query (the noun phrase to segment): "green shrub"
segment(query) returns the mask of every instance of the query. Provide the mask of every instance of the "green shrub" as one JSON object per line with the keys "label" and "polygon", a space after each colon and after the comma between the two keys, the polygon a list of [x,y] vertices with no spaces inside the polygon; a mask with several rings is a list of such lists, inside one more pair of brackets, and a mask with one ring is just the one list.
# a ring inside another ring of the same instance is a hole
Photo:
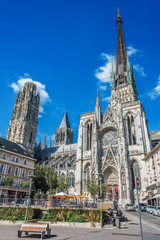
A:
{"label": "green shrub", "polygon": [[81,216],[76,215],[72,215],[69,220],[69,222],[85,222],[83,217]]}
{"label": "green shrub", "polygon": [[[26,208],[22,208],[16,207],[17,208],[9,207],[0,207],[0,220],[5,220],[14,221],[12,222],[17,221],[24,221],[26,212]],[[27,220],[31,220],[39,217],[40,213],[40,209],[35,209],[29,208],[28,211]]]}
{"label": "green shrub", "polygon": [[[98,222],[100,221],[100,217],[99,210],[74,209],[49,209],[47,213],[44,215],[43,216],[41,220],[44,221],[48,221],[55,222],[59,221],[68,222],[92,222],[90,221]],[[93,217],[88,217],[87,219],[87,216],[92,216],[93,214]]]}

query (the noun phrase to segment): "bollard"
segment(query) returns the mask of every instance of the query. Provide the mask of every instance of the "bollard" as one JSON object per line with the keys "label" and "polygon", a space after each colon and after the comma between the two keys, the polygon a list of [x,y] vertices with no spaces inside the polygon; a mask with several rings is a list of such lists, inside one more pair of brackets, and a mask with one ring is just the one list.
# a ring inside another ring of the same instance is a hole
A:
{"label": "bollard", "polygon": [[118,215],[116,218],[116,227],[119,228],[120,228],[120,219],[121,219]]}

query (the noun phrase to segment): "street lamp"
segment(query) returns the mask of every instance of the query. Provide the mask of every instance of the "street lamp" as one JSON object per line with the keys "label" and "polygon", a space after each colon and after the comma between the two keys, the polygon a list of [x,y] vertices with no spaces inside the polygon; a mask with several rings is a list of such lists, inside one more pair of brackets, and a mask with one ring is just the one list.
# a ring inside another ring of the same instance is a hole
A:
{"label": "street lamp", "polygon": [[28,209],[28,208],[30,201],[31,187],[32,181],[32,177],[34,176],[29,175],[28,177],[30,180],[29,188],[29,192],[27,202],[26,212],[25,217],[25,223],[27,221]]}
{"label": "street lamp", "polygon": [[103,224],[102,219],[102,173],[98,173],[98,177],[100,184],[100,227],[101,229]]}

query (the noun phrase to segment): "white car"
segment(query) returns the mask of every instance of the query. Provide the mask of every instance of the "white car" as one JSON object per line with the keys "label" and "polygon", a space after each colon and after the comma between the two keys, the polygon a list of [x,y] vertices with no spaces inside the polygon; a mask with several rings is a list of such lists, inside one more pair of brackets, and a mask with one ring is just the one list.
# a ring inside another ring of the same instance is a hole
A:
{"label": "white car", "polygon": [[154,206],[148,205],[146,208],[147,213],[148,213],[152,214],[153,210],[155,207]]}
{"label": "white car", "polygon": [[153,208],[152,213],[152,214],[156,216],[160,216],[160,206],[159,206],[155,208]]}

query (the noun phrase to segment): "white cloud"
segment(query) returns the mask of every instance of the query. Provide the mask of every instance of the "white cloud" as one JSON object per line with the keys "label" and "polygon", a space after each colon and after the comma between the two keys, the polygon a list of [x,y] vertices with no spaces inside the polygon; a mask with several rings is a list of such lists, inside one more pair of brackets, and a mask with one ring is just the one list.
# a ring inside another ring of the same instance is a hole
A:
{"label": "white cloud", "polygon": [[150,90],[152,91],[147,94],[152,98],[150,99],[154,99],[159,96],[160,96],[160,74],[158,77],[157,85],[154,89]]}
{"label": "white cloud", "polygon": [[129,57],[130,57],[137,54],[139,51],[139,50],[130,45],[130,46],[127,47],[126,50],[127,48],[127,53]]}
{"label": "white cloud", "polygon": [[106,97],[102,99],[103,102],[107,102],[107,103],[111,101],[111,95],[110,97]]}
{"label": "white cloud", "polygon": [[99,89],[104,91],[108,88],[107,87],[106,85],[100,85]]}
{"label": "white cloud", "polygon": [[42,115],[40,114],[38,114],[38,118],[42,118]]}
{"label": "white cloud", "polygon": [[134,65],[133,66],[134,70],[138,72],[140,75],[144,77],[148,75],[144,72],[144,67],[143,67],[138,64]]}
{"label": "white cloud", "polygon": [[55,134],[54,134],[52,135],[51,136],[51,140],[53,140],[54,142],[55,138]]}
{"label": "white cloud", "polygon": [[[116,59],[115,55],[108,54],[104,53],[102,53],[101,56],[104,61],[104,65],[98,68],[98,70],[97,68],[95,72],[95,76],[99,81],[99,85],[106,83],[110,83],[110,75],[112,60],[113,62],[113,66],[115,70],[116,63]],[[104,86],[102,86],[101,91],[103,87]]]}
{"label": "white cloud", "polygon": [[[33,82],[36,86],[37,88],[37,92],[41,93],[40,94],[40,102],[39,113],[43,113],[44,113],[44,106],[47,102],[51,101],[49,95],[46,90],[45,88],[46,88],[45,84],[40,83],[42,82],[34,81],[26,72],[23,77],[20,77],[16,83],[12,83],[10,87],[12,87],[14,91],[15,92],[17,93],[20,89],[24,89],[23,88],[25,84],[25,83],[29,82]],[[42,117],[42,115],[40,114],[39,117]]]}

